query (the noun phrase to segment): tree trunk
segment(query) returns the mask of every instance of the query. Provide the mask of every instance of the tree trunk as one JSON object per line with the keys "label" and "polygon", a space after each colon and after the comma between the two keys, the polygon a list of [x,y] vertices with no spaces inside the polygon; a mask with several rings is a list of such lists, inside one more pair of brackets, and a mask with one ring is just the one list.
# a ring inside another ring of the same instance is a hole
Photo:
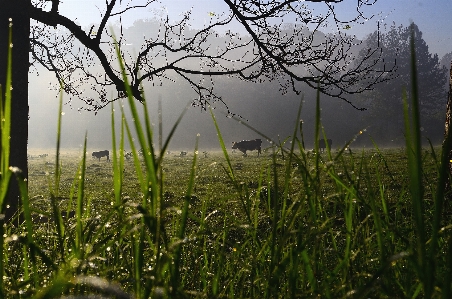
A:
{"label": "tree trunk", "polygon": [[[28,134],[28,81],[29,59],[29,43],[30,21],[28,10],[30,4],[30,0],[0,0],[0,83],[4,88],[6,80],[6,69],[8,42],[9,20],[11,17],[13,23],[12,32],[13,47],[12,50],[12,105],[11,110],[12,118],[10,146],[11,145],[10,165],[20,168],[25,178],[28,178],[27,152]],[[13,176],[9,186],[7,198],[7,203],[8,207],[5,212],[5,220],[8,221],[17,213],[20,207],[20,195],[16,178]]]}
{"label": "tree trunk", "polygon": [[[452,103],[452,62],[451,60],[449,89],[448,98],[446,109],[445,132],[444,138],[444,142],[452,142],[452,140],[448,137],[451,129]],[[450,210],[452,203],[452,196],[451,183],[448,176],[446,179],[445,194],[445,198],[446,210]],[[450,150],[448,154],[448,166],[449,174],[452,174],[452,150]],[[451,148],[450,145],[443,144],[443,149]]]}

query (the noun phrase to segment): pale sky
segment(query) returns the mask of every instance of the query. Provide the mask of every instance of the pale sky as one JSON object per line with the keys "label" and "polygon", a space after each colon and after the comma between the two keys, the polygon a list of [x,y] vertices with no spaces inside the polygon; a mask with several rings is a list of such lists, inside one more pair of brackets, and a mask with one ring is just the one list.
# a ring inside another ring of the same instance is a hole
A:
{"label": "pale sky", "polygon": [[[423,38],[427,43],[431,53],[437,53],[440,59],[443,55],[452,51],[452,23],[450,16],[452,12],[452,0],[377,0],[375,4],[364,8],[365,17],[374,17],[360,25],[354,25],[346,32],[361,39],[377,29],[377,23],[384,24],[391,26],[394,21],[396,25],[409,26],[410,22],[414,21],[423,33]],[[48,89],[49,83],[56,84],[54,73],[41,71],[39,77],[35,74],[30,75],[29,94],[30,117],[29,124],[29,146],[34,147],[42,147],[54,144],[55,137],[58,100],[56,92]],[[222,0],[161,0],[159,4],[153,4],[151,8],[145,8],[128,11],[122,19],[123,23],[126,27],[132,25],[134,20],[152,18],[157,14],[164,16],[169,15],[170,21],[174,22],[180,19],[183,13],[188,10],[192,10],[190,26],[200,28],[211,19],[211,12],[217,15],[228,9]],[[76,108],[83,106],[80,100],[75,99],[71,106],[65,105],[63,109],[65,113],[63,120],[63,137],[68,141],[63,145],[70,147],[83,143],[84,133],[88,131],[89,147],[94,148],[97,141],[104,137],[108,145],[110,122],[110,107],[101,110],[95,117],[93,113],[85,112],[79,114]],[[70,19],[75,20],[81,25],[86,28],[93,24],[99,24],[101,14],[105,11],[105,0],[60,0],[60,13]],[[198,119],[197,124],[184,125],[179,128],[180,134],[177,139],[188,136],[189,140],[194,140],[197,132],[204,132],[210,121],[208,114],[190,110],[191,115],[186,115],[186,120]],[[347,20],[356,17],[356,4],[358,0],[345,0],[335,6],[335,10],[340,18]],[[252,134],[248,135],[238,130],[243,130],[243,126],[235,127],[230,122],[222,126],[234,131],[234,138],[257,138]],[[247,118],[253,116],[253,108],[246,112],[240,103],[229,106],[233,111]],[[188,100],[187,98],[182,106],[164,110],[166,117],[171,112],[178,114]],[[311,8],[320,13],[326,4],[320,3],[309,3]],[[274,100],[281,100],[281,109],[298,109],[288,107],[283,96],[277,95]],[[123,5],[132,2],[135,6],[146,0],[122,0]],[[292,118],[288,117],[280,119],[279,124],[288,120],[292,126]],[[267,133],[267,129],[271,131],[274,126],[264,127],[258,127]],[[170,95],[164,95],[164,102],[171,102]],[[228,25],[232,31],[240,30],[240,27],[233,28],[234,25]],[[209,138],[202,135],[200,145]],[[219,117],[219,121],[224,122],[230,119]],[[175,120],[169,119],[171,126]],[[207,120],[200,120],[207,115]],[[291,19],[283,22],[291,23]],[[69,95],[64,95],[65,101]],[[380,27],[384,32],[384,25]],[[294,107],[298,107],[298,100]],[[249,125],[256,125],[251,121]],[[186,95],[190,98],[194,95]]]}
{"label": "pale sky", "polygon": [[[364,7],[365,17],[375,16],[362,25],[354,26],[348,32],[361,38],[377,29],[377,21],[391,25],[394,21],[396,25],[408,26],[411,21],[415,22],[423,33],[424,38],[429,46],[432,53],[438,53],[440,59],[445,54],[452,51],[452,24],[450,20],[452,12],[452,0],[377,0],[375,4]],[[158,4],[154,4],[149,8],[130,10],[123,19],[125,24],[131,24],[134,19],[151,18],[159,9],[162,14],[169,14],[170,20],[179,17],[185,11],[192,9],[192,18],[191,25],[200,26],[209,21],[209,12],[220,13],[228,8],[222,0],[163,0]],[[105,11],[105,0],[62,0],[60,6],[60,13],[72,19],[76,19],[82,25],[88,25],[99,21],[101,12]],[[346,0],[335,5],[338,15],[346,20],[356,16],[356,6],[357,0]],[[325,5],[321,3],[309,3],[315,11],[321,11]],[[141,4],[144,0],[133,0],[133,4]],[[132,0],[122,0],[123,5],[132,2]]]}

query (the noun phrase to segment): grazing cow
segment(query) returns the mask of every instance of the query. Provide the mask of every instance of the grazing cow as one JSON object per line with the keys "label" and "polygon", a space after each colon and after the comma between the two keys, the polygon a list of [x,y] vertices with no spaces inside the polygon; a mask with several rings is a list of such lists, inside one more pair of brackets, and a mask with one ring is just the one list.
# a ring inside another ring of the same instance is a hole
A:
{"label": "grazing cow", "polygon": [[[319,142],[319,148],[320,152],[324,152],[324,151],[326,148],[326,144],[324,139],[320,139]],[[331,149],[332,145],[332,139],[328,139],[326,140],[329,148]]]}
{"label": "grazing cow", "polygon": [[232,149],[237,149],[244,153],[244,156],[247,156],[246,151],[250,151],[257,150],[258,152],[258,157],[261,152],[261,148],[262,140],[260,139],[256,139],[252,140],[243,140],[239,142],[233,142]]}
{"label": "grazing cow", "polygon": [[107,157],[107,161],[109,161],[109,151],[107,150],[102,150],[104,151],[93,152],[92,155],[93,158],[98,158],[100,162],[100,158],[103,157]]}

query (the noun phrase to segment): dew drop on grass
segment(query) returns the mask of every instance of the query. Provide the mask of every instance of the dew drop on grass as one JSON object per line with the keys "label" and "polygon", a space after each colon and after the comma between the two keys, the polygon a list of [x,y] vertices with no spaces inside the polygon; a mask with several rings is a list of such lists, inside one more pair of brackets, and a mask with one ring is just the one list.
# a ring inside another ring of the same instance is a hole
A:
{"label": "dew drop on grass", "polygon": [[64,113],[62,110],[61,115],[65,115],[65,111]]}

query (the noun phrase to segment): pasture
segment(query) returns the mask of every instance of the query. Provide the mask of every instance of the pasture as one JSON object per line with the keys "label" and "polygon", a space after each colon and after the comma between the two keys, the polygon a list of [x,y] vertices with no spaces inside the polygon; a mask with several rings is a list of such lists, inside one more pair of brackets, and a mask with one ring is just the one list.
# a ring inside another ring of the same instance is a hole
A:
{"label": "pasture", "polygon": [[[407,158],[404,148],[394,148],[377,151],[372,149],[362,150],[356,150],[342,155],[340,161],[329,162],[328,168],[334,167],[338,175],[347,179],[353,179],[354,184],[381,184],[385,192],[385,199],[391,204],[398,202],[407,186]],[[196,202],[201,201],[205,202],[214,209],[224,204],[237,203],[236,191],[225,170],[226,162],[221,151],[212,151],[207,154],[199,155],[193,195],[198,198]],[[254,151],[245,158],[240,152],[230,153],[231,163],[238,181],[249,193],[256,193],[261,189],[273,184],[273,167],[274,165],[281,185],[283,187],[288,158],[284,159],[281,154],[277,154],[274,162],[271,154],[268,150],[261,158]],[[109,205],[113,200],[113,166],[110,161],[93,159],[88,151],[86,165],[85,192],[86,198],[92,198],[92,212],[96,214],[102,213],[102,209],[95,208]],[[171,204],[181,205],[187,186],[194,153],[190,152],[185,156],[179,156],[176,152],[165,156],[162,167],[164,178],[164,185],[166,197],[171,200]],[[35,199],[38,207],[48,211],[49,207],[41,206],[39,198],[47,198],[49,191],[49,184],[53,179],[55,168],[55,155],[50,154],[46,157],[37,156],[29,161],[29,196]],[[61,204],[62,208],[69,195],[82,155],[82,150],[62,150],[60,158],[62,165],[61,181],[59,194],[62,198]],[[136,200],[141,195],[132,159],[125,160],[124,168],[123,195]],[[303,190],[303,181],[295,161],[289,166],[291,187],[288,197],[297,197]],[[335,196],[335,189],[334,182],[327,172],[323,172],[320,181],[324,202]],[[424,153],[424,160],[427,172],[424,177],[429,184],[434,183],[437,175],[431,152],[426,149]],[[351,170],[364,165],[353,165],[356,160],[367,164],[365,173],[363,169]],[[315,153],[308,153],[311,159],[310,163],[314,163]],[[320,154],[322,160],[328,159],[327,154]],[[321,169],[328,166],[320,165]],[[39,153],[44,150],[34,150]],[[50,153],[51,149],[44,151]],[[370,180],[365,183],[364,179]],[[378,179],[375,174],[379,175]]]}
{"label": "pasture", "polygon": [[[422,148],[417,94],[414,93],[410,110],[404,95],[406,149],[360,149],[334,148],[318,154],[304,149],[303,131],[296,128],[286,144],[273,143],[273,147],[259,157],[253,152],[246,157],[226,149],[214,113],[210,110],[222,152],[199,153],[197,145],[185,154],[162,156],[155,155],[150,119],[145,101],[143,126],[129,90],[127,91],[136,137],[132,136],[128,120],[122,118],[118,146],[113,117],[111,161],[92,159],[85,142],[82,150],[66,151],[60,148],[60,117],[57,132],[57,155],[47,152],[30,153],[28,181],[21,179],[19,171],[2,162],[1,184],[4,188],[15,175],[18,179],[22,201],[18,225],[1,224],[0,245],[0,294],[7,298],[356,298],[452,298],[452,206],[444,184],[450,176],[448,156],[440,154],[441,148]],[[11,120],[8,114],[2,125],[2,161],[9,159],[9,125]],[[125,159],[122,154],[125,138],[131,145],[134,159]],[[316,137],[321,134],[319,95],[316,110]],[[450,153],[451,137],[447,136],[444,153]],[[179,123],[180,117],[168,137],[168,142]],[[5,107],[9,107],[11,98],[7,94]],[[167,151],[166,140],[161,151]],[[7,192],[0,192],[4,200]]]}
{"label": "pasture", "polygon": [[[310,151],[284,155],[276,148],[274,154],[267,150],[258,158],[254,151],[246,157],[229,151],[228,160],[221,151],[199,154],[194,165],[194,151],[184,156],[173,155],[165,156],[161,163],[161,188],[155,217],[143,209],[143,198],[133,160],[124,160],[121,203],[115,202],[113,163],[91,158],[88,151],[85,169],[83,211],[80,215],[62,220],[66,238],[61,241],[52,214],[53,209],[49,192],[55,173],[54,155],[29,159],[29,194],[34,222],[33,226],[34,236],[45,256],[54,258],[54,262],[72,279],[68,292],[114,292],[96,289],[95,285],[81,286],[72,281],[80,275],[105,279],[128,293],[152,294],[160,299],[175,293],[177,297],[280,298],[321,297],[338,298],[353,297],[406,298],[420,292],[420,272],[415,266],[415,240],[418,234],[413,227],[412,203],[409,191],[406,150],[402,149],[372,149],[316,154]],[[61,173],[57,204],[61,213],[74,210],[77,205],[77,187],[80,182],[81,151],[61,151]],[[8,290],[25,294],[38,285],[43,287],[56,276],[51,263],[39,259],[39,271],[42,275],[40,281],[26,280],[20,242],[10,242],[8,253],[10,261],[15,261],[14,267],[9,269],[10,280],[6,281]],[[427,234],[434,211],[433,196],[437,177],[439,148],[423,150],[424,218]],[[440,237],[440,250],[435,258],[438,273],[446,273],[448,258],[442,252],[448,248]],[[83,259],[75,258],[74,240],[78,221],[83,229]],[[451,219],[449,213],[442,223],[446,233]],[[143,226],[147,235],[139,241]],[[192,193],[187,191],[193,178]],[[137,291],[137,275],[141,282]],[[13,278],[21,278],[23,282],[19,283]],[[141,156],[139,162],[145,165]]]}

